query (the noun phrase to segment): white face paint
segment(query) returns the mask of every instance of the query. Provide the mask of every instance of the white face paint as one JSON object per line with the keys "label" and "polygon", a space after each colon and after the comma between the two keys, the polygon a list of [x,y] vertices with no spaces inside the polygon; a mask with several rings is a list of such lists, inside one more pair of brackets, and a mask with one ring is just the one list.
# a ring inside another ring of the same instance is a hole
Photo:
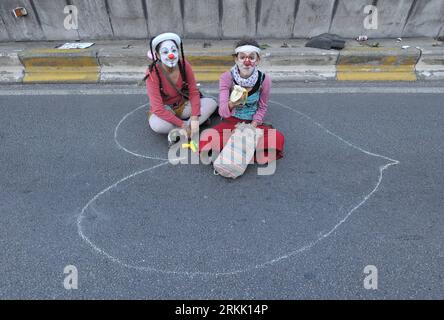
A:
{"label": "white face paint", "polygon": [[238,66],[241,76],[245,77],[249,77],[253,72],[257,65],[258,60],[258,56],[256,52],[239,52],[236,58],[236,65]]}
{"label": "white face paint", "polygon": [[170,68],[174,68],[177,64],[179,60],[179,56],[178,49],[176,45],[173,41],[169,40],[166,40],[160,44],[159,52],[162,63],[169,67]]}

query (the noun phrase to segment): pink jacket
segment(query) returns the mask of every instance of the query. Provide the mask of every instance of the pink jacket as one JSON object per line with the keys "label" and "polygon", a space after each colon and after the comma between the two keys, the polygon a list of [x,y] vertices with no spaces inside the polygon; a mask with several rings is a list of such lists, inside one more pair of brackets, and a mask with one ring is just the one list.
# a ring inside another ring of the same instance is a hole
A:
{"label": "pink jacket", "polygon": [[[158,117],[179,127],[183,125],[183,120],[176,116],[174,114],[164,107],[164,105],[171,105],[175,103],[179,103],[182,101],[182,97],[172,86],[166,78],[161,69],[160,71],[161,66],[157,66],[162,83],[164,91],[168,96],[164,101],[161,96],[159,88],[159,80],[154,68],[151,74],[147,71],[148,77],[146,83],[148,96],[150,101],[150,111]],[[192,111],[192,116],[200,116],[200,95],[192,69],[191,65],[185,60],[185,70],[189,87],[189,92]],[[177,84],[176,82],[176,87],[180,90],[182,86],[182,78],[180,75]]]}
{"label": "pink jacket", "polygon": [[[232,76],[230,71],[226,71],[220,78],[219,83],[219,115],[224,118],[228,118],[231,117],[234,110],[230,111],[228,106],[230,91],[233,86],[233,81]],[[258,123],[258,124],[262,124],[266,114],[268,107],[268,103],[270,95],[271,85],[271,80],[269,76],[265,75],[260,94],[260,97],[258,109],[252,119]]]}

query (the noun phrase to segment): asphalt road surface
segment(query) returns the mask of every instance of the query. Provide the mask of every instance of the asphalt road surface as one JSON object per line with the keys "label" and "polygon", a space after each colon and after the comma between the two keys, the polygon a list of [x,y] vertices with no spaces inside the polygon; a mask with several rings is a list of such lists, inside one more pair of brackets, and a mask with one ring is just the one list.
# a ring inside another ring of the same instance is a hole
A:
{"label": "asphalt road surface", "polygon": [[[282,84],[274,87],[267,119],[286,136],[285,157],[278,161],[273,175],[259,175],[257,166],[251,165],[242,177],[234,181],[215,176],[209,165],[173,165],[168,162],[166,138],[150,132],[146,122],[147,99],[142,88],[118,86],[1,86],[0,94],[0,299],[85,299],[94,298],[157,299],[377,299],[444,299],[444,88],[442,83],[386,84],[370,83]],[[65,290],[65,267],[71,265],[78,271],[78,289]],[[217,94],[214,86],[204,87],[207,93]]]}

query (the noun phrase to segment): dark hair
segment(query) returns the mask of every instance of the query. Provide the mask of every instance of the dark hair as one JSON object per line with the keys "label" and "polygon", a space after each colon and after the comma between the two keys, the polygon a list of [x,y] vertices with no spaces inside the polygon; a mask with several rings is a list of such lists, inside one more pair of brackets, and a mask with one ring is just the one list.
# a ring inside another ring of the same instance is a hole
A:
{"label": "dark hair", "polygon": [[[251,38],[243,38],[237,42],[236,41],[235,48],[235,49],[242,46],[249,45],[254,46],[260,48],[260,46],[258,42],[255,39]],[[237,54],[233,54],[233,56],[237,56]]]}
{"label": "dark hair", "polygon": [[[163,98],[167,96],[164,91],[162,81],[160,77],[159,71],[157,66],[160,60],[158,58],[154,53],[152,45],[153,41],[155,37],[150,38],[150,51],[153,58],[153,62],[149,66],[149,72],[143,79],[143,81],[146,81],[149,75],[154,69],[159,80],[159,87],[160,93]],[[185,57],[183,48],[183,44],[182,40],[180,44],[181,58],[178,62],[181,75],[182,79],[182,87],[181,91],[188,93],[188,84],[186,75],[185,64]],[[161,42],[154,48],[156,53],[159,53],[159,49]],[[176,42],[172,40],[176,45],[176,47],[178,46]]]}

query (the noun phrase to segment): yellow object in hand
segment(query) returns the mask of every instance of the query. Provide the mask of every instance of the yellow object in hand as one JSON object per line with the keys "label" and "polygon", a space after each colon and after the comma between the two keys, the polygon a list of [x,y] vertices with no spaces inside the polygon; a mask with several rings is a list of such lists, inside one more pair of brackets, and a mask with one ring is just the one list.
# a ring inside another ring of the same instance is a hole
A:
{"label": "yellow object in hand", "polygon": [[230,101],[233,103],[237,103],[241,105],[245,104],[247,100],[248,96],[248,91],[244,88],[238,85],[233,86],[233,90],[230,95]]}
{"label": "yellow object in hand", "polygon": [[198,146],[196,142],[192,140],[193,141],[189,141],[191,142],[187,144],[182,144],[182,148],[188,148],[192,150],[193,152],[197,152],[198,148]]}

